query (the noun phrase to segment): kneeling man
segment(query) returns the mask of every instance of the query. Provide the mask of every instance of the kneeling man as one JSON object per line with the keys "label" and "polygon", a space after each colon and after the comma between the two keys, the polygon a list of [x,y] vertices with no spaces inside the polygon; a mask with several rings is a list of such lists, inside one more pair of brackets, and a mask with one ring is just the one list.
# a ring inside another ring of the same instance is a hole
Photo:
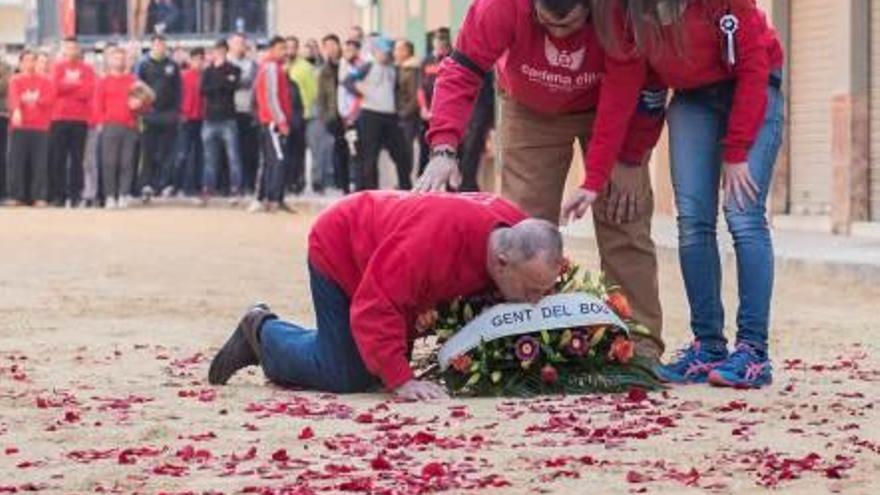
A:
{"label": "kneeling man", "polygon": [[454,298],[496,290],[509,302],[536,302],[552,290],[562,263],[562,238],[556,227],[547,221],[531,219],[510,202],[489,194],[450,195],[439,193],[413,195],[394,192],[366,192],[347,197],[321,215],[310,233],[308,260],[318,330],[310,330],[281,320],[263,303],[251,307],[211,364],[208,380],[213,384],[225,384],[237,370],[252,365],[261,365],[267,377],[275,383],[341,393],[367,392],[380,385],[406,399],[432,399],[446,395],[437,384],[416,380],[409,361],[419,316]]}

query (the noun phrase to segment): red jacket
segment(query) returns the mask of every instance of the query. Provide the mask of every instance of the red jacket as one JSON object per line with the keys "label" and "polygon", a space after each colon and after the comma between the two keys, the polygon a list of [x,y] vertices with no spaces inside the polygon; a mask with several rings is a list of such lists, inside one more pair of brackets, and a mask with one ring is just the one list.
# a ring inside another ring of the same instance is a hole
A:
{"label": "red jacket", "polygon": [[[533,0],[476,0],[470,8],[457,40],[456,53],[444,59],[435,88],[431,124],[427,139],[431,146],[446,144],[456,146],[461,142],[473,104],[483,80],[481,73],[495,68],[500,89],[519,103],[537,112],[548,114],[562,114],[595,110],[600,98],[600,84],[606,71],[606,56],[591,23],[569,37],[562,39],[553,38],[534,18]],[[662,129],[665,101],[663,98],[658,111],[639,113],[633,124],[630,146],[620,157],[623,161],[639,163],[656,143]],[[602,176],[592,175],[586,178],[591,189],[598,190],[607,178],[607,174]],[[462,63],[461,55],[475,66],[469,68],[467,62]],[[647,86],[654,90],[663,89],[654,84]]]}
{"label": "red jacket", "polygon": [[288,126],[293,111],[290,91],[288,85],[288,81],[283,61],[267,60],[261,64],[254,84],[259,122],[264,125],[274,124],[280,126]]}
{"label": "red jacket", "polygon": [[114,124],[136,129],[138,114],[129,108],[128,101],[131,90],[137,82],[137,77],[130,73],[126,73],[119,75],[108,74],[98,81],[94,101],[94,115],[95,123],[99,125]]}
{"label": "red jacket", "polygon": [[181,114],[184,121],[199,121],[204,119],[205,107],[204,99],[201,93],[201,78],[202,72],[191,68],[183,71],[181,76],[182,84]]}
{"label": "red jacket", "polygon": [[388,389],[394,389],[414,377],[408,359],[409,344],[415,338],[414,323],[418,315],[456,297],[475,294],[494,287],[486,268],[489,233],[499,225],[514,225],[527,216],[508,201],[486,194],[427,194],[415,195],[393,192],[366,192],[348,196],[318,218],[309,237],[309,261],[318,271],[336,282],[351,299],[350,321],[352,334],[368,370],[382,379]]}
{"label": "red jacket", "polygon": [[[587,157],[587,167],[590,172],[610,169],[613,165],[613,159],[624,138],[627,124],[632,113],[639,90],[649,70],[654,71],[667,86],[676,89],[692,89],[721,82],[735,80],[736,86],[733,102],[723,143],[723,157],[726,162],[737,163],[745,160],[765,117],[770,73],[783,66],[783,50],[775,32],[769,25],[763,12],[753,4],[743,4],[731,12],[739,18],[739,29],[735,32],[736,64],[729,68],[722,56],[721,44],[722,34],[717,22],[727,11],[708,11],[702,2],[691,2],[684,14],[685,50],[681,55],[672,44],[649,50],[650,55],[645,58],[614,59],[611,70],[603,83],[603,97],[594,127],[594,133]],[[630,39],[631,35],[618,25],[618,39]]]}
{"label": "red jacket", "polygon": [[24,74],[16,74],[10,79],[7,98],[10,115],[17,109],[21,110],[23,123],[16,125],[10,120],[10,126],[14,129],[49,130],[55,97],[53,85],[49,79],[44,76],[37,74],[30,75]]}
{"label": "red jacket", "polygon": [[56,97],[52,119],[54,121],[76,121],[85,122],[89,121],[92,108],[92,102],[95,86],[95,74],[91,66],[80,60],[75,61],[61,60],[53,65],[52,80],[56,93]]}

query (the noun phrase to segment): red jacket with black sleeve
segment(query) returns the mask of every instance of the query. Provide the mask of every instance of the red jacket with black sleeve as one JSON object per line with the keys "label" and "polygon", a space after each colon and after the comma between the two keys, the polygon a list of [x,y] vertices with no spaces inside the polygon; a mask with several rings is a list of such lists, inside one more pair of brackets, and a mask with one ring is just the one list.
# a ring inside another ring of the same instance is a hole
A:
{"label": "red jacket with black sleeve", "polygon": [[416,195],[394,192],[363,192],[346,197],[321,215],[314,225],[309,238],[309,261],[320,273],[336,282],[351,300],[350,321],[352,334],[367,369],[380,378],[389,391],[414,378],[408,359],[409,344],[415,339],[414,323],[418,315],[456,297],[472,295],[492,289],[493,283],[487,270],[488,242],[490,233],[499,226],[515,224],[526,218],[525,214],[510,202],[489,194],[424,194]]}

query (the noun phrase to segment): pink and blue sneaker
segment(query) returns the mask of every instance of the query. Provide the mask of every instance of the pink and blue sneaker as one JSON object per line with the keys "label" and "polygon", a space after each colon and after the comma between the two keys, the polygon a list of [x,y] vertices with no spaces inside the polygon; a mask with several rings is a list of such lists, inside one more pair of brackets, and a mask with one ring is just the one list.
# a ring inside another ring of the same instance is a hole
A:
{"label": "pink and blue sneaker", "polygon": [[679,351],[674,361],[666,365],[660,366],[654,370],[660,380],[666,383],[681,384],[689,384],[706,383],[710,372],[723,363],[727,357],[726,349],[712,351],[703,348],[698,341]]}
{"label": "pink and blue sneaker", "polygon": [[741,343],[737,347],[735,352],[729,356],[727,360],[709,373],[708,380],[710,384],[718,386],[748,389],[755,389],[763,387],[772,383],[772,366],[766,355],[759,353],[751,344]]}

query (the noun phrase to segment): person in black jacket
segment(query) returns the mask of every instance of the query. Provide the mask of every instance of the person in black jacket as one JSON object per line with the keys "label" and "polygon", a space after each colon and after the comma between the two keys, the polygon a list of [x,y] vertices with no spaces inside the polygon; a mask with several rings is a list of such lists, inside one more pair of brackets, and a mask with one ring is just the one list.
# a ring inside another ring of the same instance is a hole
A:
{"label": "person in black jacket", "polygon": [[216,191],[217,173],[221,159],[220,146],[224,147],[229,167],[229,191],[234,203],[237,202],[242,190],[242,165],[239,147],[236,117],[235,93],[239,86],[241,78],[241,70],[227,60],[228,46],[226,40],[222,39],[216,42],[213,51],[213,60],[211,66],[206,69],[202,76],[201,90],[205,100],[206,107],[205,120],[202,132],[203,145],[205,152],[205,164],[203,178],[203,200]]}
{"label": "person in black jacket", "polygon": [[173,190],[172,186],[174,163],[172,156],[177,133],[182,91],[180,68],[167,56],[167,41],[162,35],[153,35],[150,53],[140,63],[137,68],[137,76],[155,92],[155,100],[150,111],[144,115],[144,127],[142,144],[143,154],[143,162],[139,177],[142,197],[147,201],[161,188],[165,188],[165,193],[170,194]]}

